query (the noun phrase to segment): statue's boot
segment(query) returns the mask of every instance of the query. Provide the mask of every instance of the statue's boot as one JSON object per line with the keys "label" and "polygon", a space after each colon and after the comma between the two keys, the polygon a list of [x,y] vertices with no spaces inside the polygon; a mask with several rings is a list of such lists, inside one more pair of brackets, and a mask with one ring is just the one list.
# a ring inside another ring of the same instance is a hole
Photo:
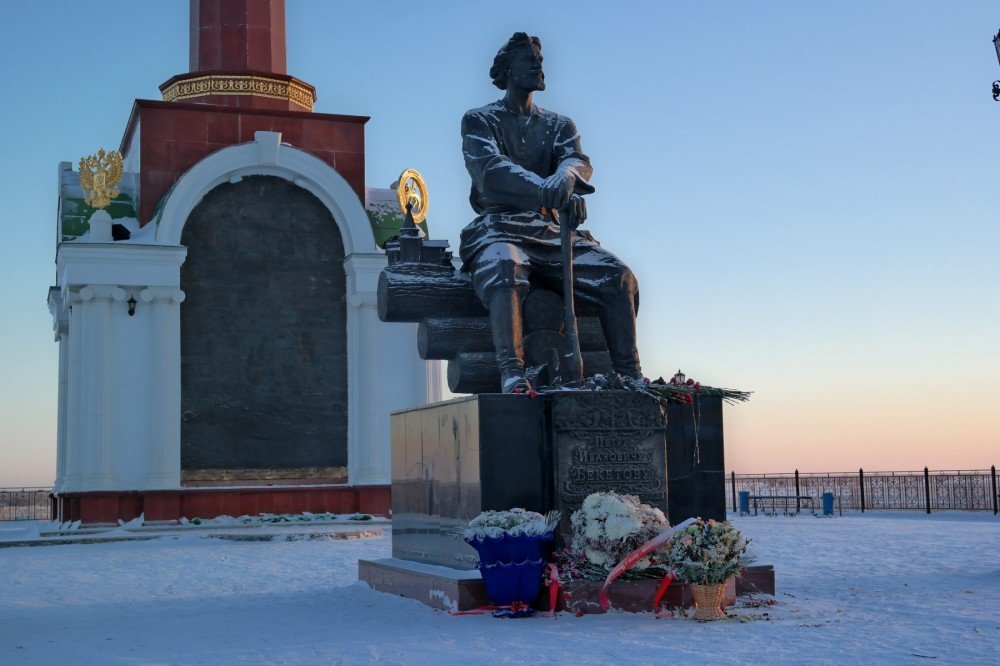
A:
{"label": "statue's boot", "polygon": [[531,386],[525,376],[525,370],[522,331],[521,298],[515,289],[499,289],[491,299],[489,306],[491,327],[497,362],[501,373],[501,387],[503,393],[513,393],[519,390],[524,391],[530,390]]}
{"label": "statue's boot", "polygon": [[630,294],[625,297],[616,299],[599,312],[599,317],[605,337],[614,370],[621,375],[636,379],[643,378],[636,343],[636,336],[635,309],[633,296]]}

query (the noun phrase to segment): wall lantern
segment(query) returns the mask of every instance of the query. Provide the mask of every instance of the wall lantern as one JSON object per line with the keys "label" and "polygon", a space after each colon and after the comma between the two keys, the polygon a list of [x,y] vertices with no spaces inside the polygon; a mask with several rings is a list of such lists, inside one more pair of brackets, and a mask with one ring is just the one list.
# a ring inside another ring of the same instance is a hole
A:
{"label": "wall lantern", "polygon": [[133,294],[127,301],[128,311],[129,317],[134,316],[137,302]]}

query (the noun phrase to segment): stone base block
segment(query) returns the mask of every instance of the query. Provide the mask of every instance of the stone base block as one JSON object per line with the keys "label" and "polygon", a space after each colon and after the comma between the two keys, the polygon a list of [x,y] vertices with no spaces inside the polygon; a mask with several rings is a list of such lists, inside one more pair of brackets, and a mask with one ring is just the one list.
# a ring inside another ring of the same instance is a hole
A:
{"label": "stone base block", "polygon": [[470,610],[489,604],[485,587],[478,570],[462,570],[393,558],[376,560],[359,560],[359,579],[375,590],[413,599],[435,608],[452,611]]}
{"label": "stone base block", "polygon": [[[653,600],[660,581],[656,580],[639,581],[617,581],[609,587],[609,603],[615,610],[631,612],[652,612]],[[773,596],[775,592],[775,574],[773,565],[750,566],[739,576],[729,580],[724,594],[723,606],[734,606],[737,597],[753,594],[764,594]],[[559,608],[570,612],[605,613],[599,602],[599,595],[603,582],[595,581],[576,581],[563,585]],[[690,585],[675,582],[669,586],[661,603],[664,608],[691,608],[695,605]]]}
{"label": "stone base block", "polygon": [[[410,561],[396,558],[378,560],[359,560],[359,579],[377,591],[389,593],[416,600],[435,608],[452,611],[470,610],[490,604],[479,570],[462,570]],[[609,587],[609,601],[613,609],[628,612],[652,612],[654,598],[660,579],[638,581],[617,581]],[[598,600],[603,581],[572,581],[562,585],[557,610],[576,613],[596,614],[605,613]],[[774,594],[774,568],[770,565],[750,567],[741,577],[728,580],[724,598],[724,606],[734,605],[737,597],[746,594]],[[667,590],[661,605],[666,608],[694,607],[694,599],[689,585],[675,582]],[[538,610],[548,610],[548,589],[544,587],[532,606]]]}
{"label": "stone base block", "polygon": [[736,579],[736,595],[741,596],[751,594],[763,594],[775,596],[775,574],[773,565],[760,565],[747,567],[743,574]]}
{"label": "stone base block", "polygon": [[[660,583],[659,579],[633,581],[616,581],[609,587],[608,598],[611,608],[618,611],[635,612],[652,612],[655,594]],[[600,591],[603,586],[603,581],[573,581],[562,585],[559,609],[575,613],[598,614],[607,612],[600,606],[599,599]],[[689,585],[675,582],[669,586],[661,603],[664,608],[694,607],[694,599]],[[734,578],[727,582],[723,605],[730,606],[736,602],[736,583]]]}

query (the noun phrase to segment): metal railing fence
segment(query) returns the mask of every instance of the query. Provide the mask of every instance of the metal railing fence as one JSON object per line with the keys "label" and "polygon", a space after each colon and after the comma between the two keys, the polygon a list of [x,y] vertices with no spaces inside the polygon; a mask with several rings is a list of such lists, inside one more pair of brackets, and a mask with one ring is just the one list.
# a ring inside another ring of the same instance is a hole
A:
{"label": "metal railing fence", "polygon": [[23,488],[0,488],[0,521],[21,520],[47,520],[51,518],[52,514],[51,494],[53,489],[49,487],[27,487]]}
{"label": "metal railing fence", "polygon": [[[889,509],[912,510],[963,510],[1000,512],[1000,500],[996,465],[987,470],[939,470],[868,472],[860,468],[857,472],[801,473],[797,470],[791,473],[741,474],[731,473],[728,481],[732,510],[738,512],[738,493],[745,490],[751,495],[808,495],[817,500],[826,492],[832,492],[839,508],[863,511]],[[21,520],[48,520],[52,517],[51,487],[24,487],[20,488],[0,488],[0,521]]]}
{"label": "metal railing fence", "polygon": [[729,481],[733,510],[738,511],[737,499],[739,491],[747,491],[752,495],[808,495],[818,500],[826,492],[832,492],[835,499],[843,509],[870,510],[894,509],[911,510],[957,510],[990,511],[997,515],[1000,505],[996,465],[987,470],[939,470],[867,472],[860,468],[857,472],[829,473],[806,473],[738,474],[731,472]]}

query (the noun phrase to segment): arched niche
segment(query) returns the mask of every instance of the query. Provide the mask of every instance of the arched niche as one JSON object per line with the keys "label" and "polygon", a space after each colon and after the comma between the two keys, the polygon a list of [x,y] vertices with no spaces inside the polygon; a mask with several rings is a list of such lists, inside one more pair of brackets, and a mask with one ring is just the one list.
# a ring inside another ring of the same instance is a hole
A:
{"label": "arched niche", "polygon": [[187,483],[325,481],[346,479],[348,462],[348,375],[345,253],[342,235],[329,209],[313,194],[277,176],[248,176],[220,184],[204,196],[187,218],[180,241],[189,251],[181,272],[181,288],[187,296],[181,312],[181,477]]}
{"label": "arched niche", "polygon": [[[281,142],[280,132],[256,132],[254,141],[224,148],[203,158],[182,176],[163,199],[151,223],[155,225],[156,245],[180,246],[189,217],[202,200],[220,185],[237,182],[251,176],[274,176],[312,194],[328,211],[340,232],[345,254],[348,391],[348,477],[351,484],[371,485],[386,484],[390,481],[389,411],[441,399],[438,362],[421,362],[416,355],[413,330],[404,325],[379,323],[375,309],[378,275],[385,265],[385,255],[375,247],[370,224],[358,195],[332,167],[307,152]],[[164,392],[180,391],[180,367],[166,381]],[[428,363],[435,368],[428,374]]]}

